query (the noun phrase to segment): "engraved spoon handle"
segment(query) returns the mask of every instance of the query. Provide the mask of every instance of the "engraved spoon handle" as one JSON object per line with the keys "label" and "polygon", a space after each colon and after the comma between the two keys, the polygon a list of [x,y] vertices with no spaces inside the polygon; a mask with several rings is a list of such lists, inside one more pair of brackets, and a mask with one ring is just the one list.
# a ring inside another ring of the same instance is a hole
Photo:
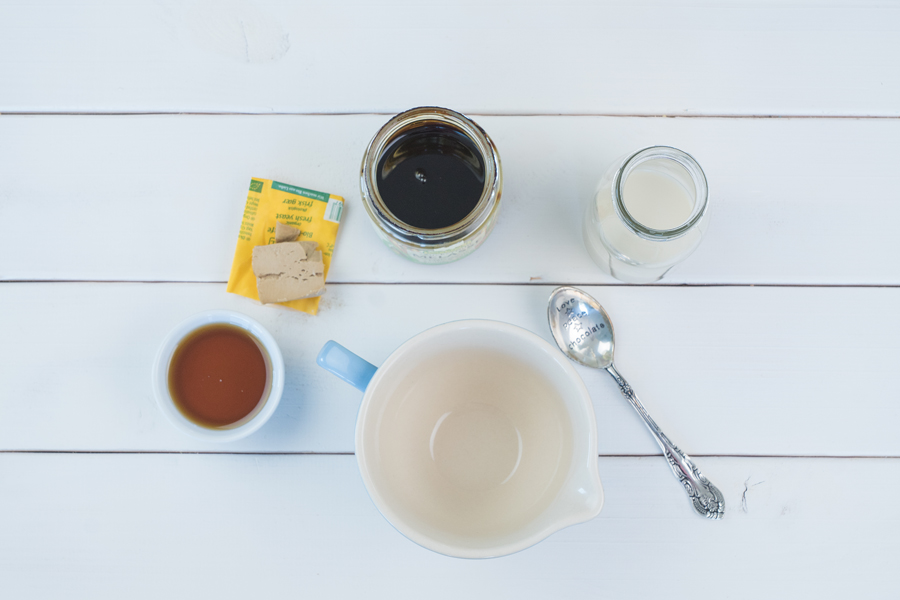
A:
{"label": "engraved spoon handle", "polygon": [[612,363],[605,369],[618,384],[622,393],[639,414],[655,438],[675,475],[683,485],[696,511],[700,514],[711,519],[720,519],[724,513],[724,499],[719,489],[715,486],[702,474],[689,456],[672,443],[660,429],[647,412],[626,380],[618,372]]}

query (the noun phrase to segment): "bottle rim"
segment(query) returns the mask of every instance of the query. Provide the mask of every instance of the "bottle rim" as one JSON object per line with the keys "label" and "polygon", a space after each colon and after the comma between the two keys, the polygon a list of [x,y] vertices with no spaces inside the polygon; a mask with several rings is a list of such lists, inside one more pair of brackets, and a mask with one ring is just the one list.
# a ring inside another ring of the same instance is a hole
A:
{"label": "bottle rim", "polygon": [[[669,241],[683,236],[703,219],[708,207],[708,183],[704,172],[698,163],[690,154],[670,146],[650,146],[637,151],[627,158],[616,172],[612,184],[613,203],[617,214],[629,229],[642,238],[652,241]],[[693,180],[695,198],[693,210],[687,220],[678,226],[670,229],[657,229],[646,226],[636,219],[628,210],[624,202],[624,185],[632,171],[640,164],[654,159],[664,159],[674,161],[681,165]]]}

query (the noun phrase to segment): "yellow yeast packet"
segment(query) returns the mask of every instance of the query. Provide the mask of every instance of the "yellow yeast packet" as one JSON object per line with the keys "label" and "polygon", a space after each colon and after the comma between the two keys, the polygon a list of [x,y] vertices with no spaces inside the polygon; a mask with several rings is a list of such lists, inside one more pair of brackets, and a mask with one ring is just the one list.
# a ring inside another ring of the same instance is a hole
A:
{"label": "yellow yeast packet", "polygon": [[[299,240],[316,241],[323,255],[324,273],[326,280],[334,250],[337,233],[343,210],[344,200],[340,197],[270,180],[253,178],[250,185],[226,292],[238,294],[258,301],[256,278],[252,269],[252,251],[255,246],[275,243],[275,229],[276,221],[299,228],[301,232]],[[314,315],[317,313],[320,297],[289,301],[279,304]]]}

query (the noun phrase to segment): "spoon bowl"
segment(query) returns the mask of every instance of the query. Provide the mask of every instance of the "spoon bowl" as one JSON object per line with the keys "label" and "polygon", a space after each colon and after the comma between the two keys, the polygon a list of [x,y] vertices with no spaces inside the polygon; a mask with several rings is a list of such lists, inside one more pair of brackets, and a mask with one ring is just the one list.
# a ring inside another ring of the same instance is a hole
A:
{"label": "spoon bowl", "polygon": [[551,331],[556,343],[570,358],[587,367],[605,369],[613,363],[614,347],[614,329],[608,315],[595,299],[581,290],[571,287],[558,287],[551,295],[548,307],[548,318]]}

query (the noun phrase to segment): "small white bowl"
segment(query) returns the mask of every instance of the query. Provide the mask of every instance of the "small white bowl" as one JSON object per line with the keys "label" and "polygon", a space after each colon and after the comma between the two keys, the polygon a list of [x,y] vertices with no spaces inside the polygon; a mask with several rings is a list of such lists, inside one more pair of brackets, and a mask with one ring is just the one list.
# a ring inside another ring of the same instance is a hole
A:
{"label": "small white bowl", "polygon": [[[240,313],[227,310],[210,310],[192,316],[173,329],[163,342],[157,354],[152,373],[152,386],[157,403],[165,416],[176,428],[197,439],[216,442],[224,442],[233,441],[247,436],[259,429],[274,413],[280,401],[284,385],[284,361],[276,341],[266,329],[256,321]],[[174,351],[184,337],[201,327],[219,323],[229,324],[243,329],[251,334],[263,345],[271,371],[271,383],[265,403],[261,410],[250,420],[237,426],[218,429],[203,427],[187,419],[175,405],[169,392],[168,381],[168,368]]]}

